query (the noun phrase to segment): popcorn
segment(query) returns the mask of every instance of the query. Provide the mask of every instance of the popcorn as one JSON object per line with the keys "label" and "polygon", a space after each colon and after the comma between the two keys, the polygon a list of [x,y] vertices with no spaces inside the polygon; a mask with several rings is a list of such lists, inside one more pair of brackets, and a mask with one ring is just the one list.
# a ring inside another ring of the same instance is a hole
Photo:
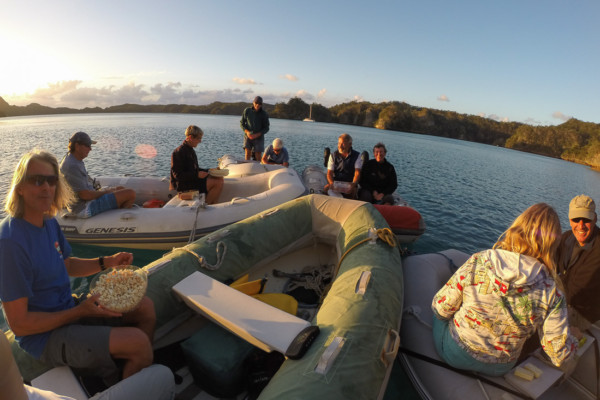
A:
{"label": "popcorn", "polygon": [[117,312],[128,312],[135,309],[145,294],[147,286],[147,278],[143,270],[127,268],[114,269],[97,277],[97,279],[92,284],[91,293],[100,293],[98,301],[100,305],[109,310]]}

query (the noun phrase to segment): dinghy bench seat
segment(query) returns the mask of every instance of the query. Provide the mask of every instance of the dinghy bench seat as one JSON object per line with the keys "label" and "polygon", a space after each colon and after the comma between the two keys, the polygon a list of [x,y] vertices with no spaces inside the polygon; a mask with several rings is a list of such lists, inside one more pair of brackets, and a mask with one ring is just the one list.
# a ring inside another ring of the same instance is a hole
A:
{"label": "dinghy bench seat", "polygon": [[54,392],[78,400],[86,400],[89,398],[79,381],[71,369],[67,366],[60,366],[49,370],[31,381],[31,385],[36,388]]}
{"label": "dinghy bench seat", "polygon": [[178,196],[175,196],[169,200],[162,208],[167,208],[186,207],[195,208],[204,205],[204,197],[200,198],[196,196],[190,199],[182,199]]}
{"label": "dinghy bench seat", "polygon": [[267,352],[277,351],[292,359],[300,358],[308,348],[319,332],[318,326],[313,326],[309,322],[270,305],[222,283],[200,272],[196,271],[175,285],[171,288],[189,307],[251,344]]}

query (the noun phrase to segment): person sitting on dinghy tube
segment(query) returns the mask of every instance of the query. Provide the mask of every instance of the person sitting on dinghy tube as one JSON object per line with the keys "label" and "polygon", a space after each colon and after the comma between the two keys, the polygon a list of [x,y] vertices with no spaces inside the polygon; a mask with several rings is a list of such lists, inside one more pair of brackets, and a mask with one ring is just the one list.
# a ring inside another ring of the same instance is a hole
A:
{"label": "person sitting on dinghy tube", "polygon": [[[362,164],[362,159],[359,153],[352,148],[352,137],[346,133],[342,133],[338,139],[338,149],[330,155],[327,167],[327,183],[324,188],[324,192],[331,194],[342,193],[343,197],[347,198],[356,199]],[[333,193],[329,192],[331,189]]]}
{"label": "person sitting on dinghy tube", "polygon": [[136,194],[134,190],[120,186],[113,188],[101,188],[95,187],[94,182],[89,176],[83,161],[89,154],[92,149],[92,144],[98,143],[92,140],[88,134],[84,132],[76,132],[69,140],[67,156],[63,159],[60,166],[60,170],[75,193],[77,197],[76,201],[68,206],[69,211],[82,218],[88,218],[108,210],[122,208],[131,208],[135,200]]}
{"label": "person sitting on dinghy tube", "polygon": [[[111,256],[87,259],[72,256],[71,248],[54,216],[72,199],[73,193],[60,172],[56,158],[47,151],[33,150],[22,156],[15,170],[5,206],[7,217],[0,222],[0,298],[6,320],[20,347],[33,357],[50,366],[70,366],[83,375],[99,376],[109,385],[128,377],[151,365],[153,360],[152,340],[156,321],[154,305],[151,299],[145,296],[135,310],[127,313],[112,312],[98,304],[99,294],[79,299],[72,297],[70,277],[85,277],[98,273],[107,268],[120,268],[130,265],[133,260],[132,253],[120,252]],[[123,363],[119,368],[115,360]]]}
{"label": "person sitting on dinghy tube", "polygon": [[209,175],[208,169],[203,169],[199,167],[196,153],[194,149],[202,141],[203,133],[202,129],[194,125],[189,125],[185,132],[185,139],[180,146],[173,151],[171,158],[170,189],[180,192],[193,191],[197,190],[201,193],[206,193],[206,204],[212,204],[216,203],[223,188],[224,180],[222,177],[216,177]]}
{"label": "person sitting on dinghy tube", "polygon": [[376,204],[383,204],[394,205],[393,193],[396,189],[398,185],[396,172],[394,166],[386,160],[387,149],[384,144],[380,142],[374,146],[373,151],[374,158],[369,160],[364,164],[361,172],[360,185],[361,187],[359,196],[360,200]]}
{"label": "person sitting on dinghy tube", "polygon": [[526,340],[539,329],[543,350],[554,365],[566,367],[574,361],[579,341],[573,336],[569,326],[566,299],[555,270],[554,255],[561,233],[559,217],[553,208],[544,203],[538,203],[525,210],[500,237],[492,249],[474,254],[461,266],[433,298],[433,334],[437,352],[448,364],[454,367],[495,376],[505,375],[516,363]]}

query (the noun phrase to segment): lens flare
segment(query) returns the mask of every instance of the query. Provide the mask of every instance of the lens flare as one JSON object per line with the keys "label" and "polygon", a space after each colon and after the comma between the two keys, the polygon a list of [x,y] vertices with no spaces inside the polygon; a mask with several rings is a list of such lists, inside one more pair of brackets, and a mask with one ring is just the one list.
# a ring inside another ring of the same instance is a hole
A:
{"label": "lens flare", "polygon": [[135,147],[135,152],[138,156],[142,158],[149,159],[153,158],[157,156],[157,151],[155,147],[149,144],[140,144]]}

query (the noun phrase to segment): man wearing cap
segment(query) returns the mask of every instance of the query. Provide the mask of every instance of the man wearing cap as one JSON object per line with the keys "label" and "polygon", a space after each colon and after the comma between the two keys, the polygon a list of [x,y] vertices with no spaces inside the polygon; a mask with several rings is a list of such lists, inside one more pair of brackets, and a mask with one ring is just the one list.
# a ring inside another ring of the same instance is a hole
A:
{"label": "man wearing cap", "polygon": [[77,132],[69,139],[68,154],[61,163],[60,170],[77,196],[77,201],[70,206],[70,211],[83,218],[87,218],[111,209],[124,208],[130,208],[134,203],[136,194],[134,190],[119,186],[115,188],[96,188],[93,180],[89,177],[83,161],[89,154],[92,148],[92,144],[98,143],[92,140],[88,134],[84,132]]}
{"label": "man wearing cap", "polygon": [[571,200],[569,208],[569,220],[571,229],[562,235],[557,252],[557,268],[565,289],[570,313],[569,318],[571,324],[582,330],[586,329],[593,323],[600,319],[600,239],[598,234],[600,230],[596,224],[597,218],[595,202],[588,195],[578,195]]}
{"label": "man wearing cap", "polygon": [[244,143],[243,147],[245,151],[245,159],[249,161],[253,152],[255,160],[260,161],[262,158],[262,153],[264,149],[264,136],[269,130],[270,123],[267,112],[262,109],[263,99],[259,96],[255,96],[252,107],[247,107],[244,111],[241,118],[240,125],[244,133]]}
{"label": "man wearing cap", "polygon": [[289,157],[287,149],[283,147],[283,143],[280,138],[276,138],[266,149],[261,161],[262,164],[273,164],[284,165],[285,167],[289,167]]}

